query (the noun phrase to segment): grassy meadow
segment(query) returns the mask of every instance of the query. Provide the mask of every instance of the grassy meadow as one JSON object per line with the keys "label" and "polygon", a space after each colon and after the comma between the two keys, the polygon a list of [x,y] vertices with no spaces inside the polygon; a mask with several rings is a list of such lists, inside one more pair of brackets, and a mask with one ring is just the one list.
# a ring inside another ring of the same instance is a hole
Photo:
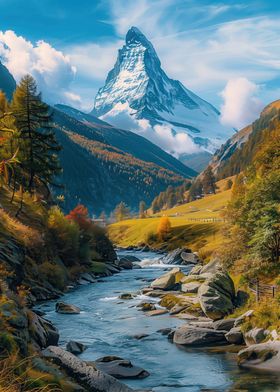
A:
{"label": "grassy meadow", "polygon": [[[171,237],[168,243],[168,249],[174,249],[185,245],[195,251],[200,251],[205,258],[212,253],[221,242],[222,238],[222,228],[224,224],[222,213],[231,196],[231,190],[224,190],[227,180],[222,180],[217,183],[218,189],[217,193],[189,203],[183,204],[150,216],[144,219],[131,219],[115,223],[109,226],[109,233],[110,237],[115,244],[125,247],[131,245],[138,245],[142,243],[147,243],[150,235],[156,234],[159,223],[162,216],[168,216],[171,223]],[[163,245],[157,242],[156,246],[160,247]]]}

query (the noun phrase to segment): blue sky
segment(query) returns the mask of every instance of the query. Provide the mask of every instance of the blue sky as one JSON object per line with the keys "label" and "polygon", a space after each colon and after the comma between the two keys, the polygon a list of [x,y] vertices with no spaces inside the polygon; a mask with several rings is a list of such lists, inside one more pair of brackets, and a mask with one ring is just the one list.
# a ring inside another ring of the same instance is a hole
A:
{"label": "blue sky", "polygon": [[168,0],[106,0],[98,1],[90,0],[0,0],[0,57],[18,80],[26,70],[33,73],[49,102],[65,102],[90,110],[97,87],[101,87],[116,58],[118,48],[122,46],[126,31],[132,25],[138,26],[153,43],[159,55],[163,67],[170,77],[180,80],[190,89],[220,108],[228,98],[238,100],[238,96],[232,96],[232,88],[237,80],[245,82],[240,84],[242,98],[249,111],[280,97],[280,3],[276,1],[253,0],[249,1]]}

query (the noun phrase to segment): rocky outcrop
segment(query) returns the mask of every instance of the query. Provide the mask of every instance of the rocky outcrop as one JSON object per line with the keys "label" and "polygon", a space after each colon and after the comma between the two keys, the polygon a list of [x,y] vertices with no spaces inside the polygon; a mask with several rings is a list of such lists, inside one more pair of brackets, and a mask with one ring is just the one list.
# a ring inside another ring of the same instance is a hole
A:
{"label": "rocky outcrop", "polygon": [[118,265],[121,267],[119,268],[128,269],[132,269],[133,267],[133,263],[132,261],[128,259],[123,257],[123,258],[120,259]]}
{"label": "rocky outcrop", "polygon": [[97,369],[93,364],[89,364],[81,360],[71,353],[68,352],[59,347],[50,346],[42,352],[44,356],[50,360],[60,366],[79,384],[83,386],[87,389],[92,391],[105,392],[129,392],[133,391],[131,388],[121,383],[117,380],[109,375]]}
{"label": "rocky outcrop", "polygon": [[119,357],[111,356],[107,356],[97,360],[94,362],[97,369],[101,370],[101,371],[114,377],[120,379],[140,379],[148,377],[149,373],[141,367],[134,366],[131,361],[123,359]]}
{"label": "rocky outcrop", "polygon": [[191,264],[195,264],[199,263],[199,259],[196,253],[194,253],[189,249],[184,249],[178,248],[169,253],[165,256],[161,258],[162,263],[165,264],[176,264],[180,265],[180,264],[184,265]]}
{"label": "rocky outcrop", "polygon": [[256,328],[256,327],[246,332],[244,335],[245,342],[247,346],[254,345],[263,342],[269,334],[269,331],[266,330],[262,328]]}
{"label": "rocky outcrop", "polygon": [[230,344],[234,344],[239,345],[244,343],[244,342],[243,334],[240,327],[235,327],[231,329],[230,330],[230,331],[226,333],[225,337]]}
{"label": "rocky outcrop", "polygon": [[181,285],[181,291],[185,293],[197,293],[199,288],[201,284],[200,282],[190,282]]}
{"label": "rocky outcrop", "polygon": [[225,331],[215,330],[214,329],[202,328],[197,327],[188,325],[184,325],[178,328],[175,332],[173,340],[174,343],[187,346],[197,346],[199,347],[204,346],[208,346],[223,345],[228,343],[225,337]]}
{"label": "rocky outcrop", "polygon": [[270,342],[252,345],[242,350],[238,353],[238,363],[240,367],[247,368],[253,368],[262,370],[275,371],[280,372],[280,342],[276,341],[274,342],[270,341]]}
{"label": "rocky outcrop", "polygon": [[28,311],[28,327],[31,338],[35,344],[41,348],[45,348],[50,345],[54,346],[58,344],[59,338],[59,333],[57,329],[50,321],[46,320],[35,313],[29,310]]}
{"label": "rocky outcrop", "polygon": [[202,309],[207,316],[208,317],[214,320],[217,320],[222,318],[233,311],[234,307],[235,291],[233,282],[229,275],[225,272],[221,270],[211,275],[200,287],[198,291],[198,296],[200,303]]}
{"label": "rocky outcrop", "polygon": [[57,302],[56,305],[55,309],[57,313],[68,314],[79,314],[81,310],[80,309],[80,308],[74,305],[69,304],[62,302]]}

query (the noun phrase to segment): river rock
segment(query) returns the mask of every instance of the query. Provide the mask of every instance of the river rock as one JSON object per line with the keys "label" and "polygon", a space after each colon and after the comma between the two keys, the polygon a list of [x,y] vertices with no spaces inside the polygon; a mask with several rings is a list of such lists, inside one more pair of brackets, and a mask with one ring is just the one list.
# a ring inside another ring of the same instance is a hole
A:
{"label": "river rock", "polygon": [[143,302],[145,303],[141,303],[138,305],[136,306],[139,308],[143,311],[151,311],[156,309],[155,305],[153,303],[147,302]]}
{"label": "river rock", "polygon": [[93,364],[89,364],[81,360],[71,353],[66,351],[59,347],[50,346],[42,352],[44,356],[63,368],[73,379],[88,390],[102,392],[131,392],[134,390],[129,387],[121,383],[117,380],[109,375],[97,369]]}
{"label": "river rock", "polygon": [[128,259],[123,257],[123,258],[120,259],[119,263],[119,267],[123,269],[127,269],[128,270],[133,268],[133,263],[132,261]]}
{"label": "river rock", "polygon": [[230,344],[234,344],[239,345],[244,343],[243,333],[242,332],[240,327],[234,327],[227,332],[225,336],[227,340]]}
{"label": "river rock", "polygon": [[176,283],[176,274],[180,273],[181,272],[179,268],[173,268],[173,269],[162,276],[156,279],[151,283],[151,287],[154,289],[169,290],[173,289]]}
{"label": "river rock", "polygon": [[83,353],[86,349],[88,347],[79,342],[73,341],[69,341],[66,346],[66,350],[76,355]]}
{"label": "river rock", "polygon": [[214,320],[217,320],[222,318],[226,315],[232,312],[234,308],[235,290],[233,282],[231,278],[227,273],[222,271],[218,271],[210,277],[199,287],[198,294],[199,301],[202,309],[206,316]]}
{"label": "river rock", "polygon": [[223,345],[228,343],[225,337],[225,331],[216,330],[204,328],[200,328],[194,327],[188,325],[184,325],[176,329],[174,336],[173,342],[177,344],[189,346],[208,346]]}
{"label": "river rock", "polygon": [[163,328],[161,329],[160,329],[155,332],[160,333],[164,336],[167,335],[168,335],[173,331],[172,328]]}
{"label": "river rock", "polygon": [[179,248],[170,252],[165,256],[161,258],[162,263],[165,264],[182,264],[183,260],[181,256],[182,252],[186,251],[188,251],[180,248]]}
{"label": "river rock", "polygon": [[262,328],[253,328],[244,334],[244,337],[246,345],[248,346],[260,343],[264,341],[269,333],[269,332]]}
{"label": "river rock", "polygon": [[247,368],[254,368],[262,370],[273,371],[280,372],[280,342],[278,341],[273,342],[269,342],[252,345],[242,350],[238,354],[238,363],[240,367]]}
{"label": "river rock", "polygon": [[133,255],[121,255],[119,256],[120,260],[124,259],[132,262],[140,262],[141,260],[137,257]]}
{"label": "river rock", "polygon": [[247,311],[243,314],[237,318],[236,319],[234,325],[236,327],[241,325],[251,317],[252,317],[252,316],[254,312],[255,311],[251,309]]}
{"label": "river rock", "polygon": [[81,312],[80,308],[74,305],[69,304],[62,302],[57,302],[56,305],[55,309],[57,313],[68,314],[78,314]]}
{"label": "river rock", "polygon": [[237,319],[233,318],[227,318],[229,319],[225,319],[214,321],[213,324],[213,328],[217,330],[224,330],[228,331],[232,329],[234,327],[235,321]]}
{"label": "river rock", "polygon": [[157,310],[153,310],[146,313],[149,316],[157,316],[162,315],[167,313],[169,312],[165,309],[155,309]]}
{"label": "river rock", "polygon": [[28,313],[28,327],[30,335],[33,341],[41,348],[45,348],[50,345],[57,345],[59,340],[59,333],[56,327],[49,321],[44,319],[35,313],[29,310]]}
{"label": "river rock", "polygon": [[95,276],[93,274],[87,273],[83,273],[80,278],[90,283],[95,283],[96,279],[95,281]]}
{"label": "river rock", "polygon": [[119,298],[124,300],[128,300],[133,299],[133,295],[130,293],[124,293],[120,295]]}
{"label": "river rock", "polygon": [[102,371],[107,374],[119,379],[140,379],[148,377],[149,373],[141,367],[134,366],[130,361],[119,357],[113,356],[106,356],[95,361],[96,368]]}
{"label": "river rock", "polygon": [[200,262],[198,255],[195,253],[183,251],[182,250],[181,257],[183,261],[182,264],[196,264]]}
{"label": "river rock", "polygon": [[199,288],[201,284],[200,282],[189,282],[191,283],[186,283],[181,285],[181,291],[185,293],[197,293]]}

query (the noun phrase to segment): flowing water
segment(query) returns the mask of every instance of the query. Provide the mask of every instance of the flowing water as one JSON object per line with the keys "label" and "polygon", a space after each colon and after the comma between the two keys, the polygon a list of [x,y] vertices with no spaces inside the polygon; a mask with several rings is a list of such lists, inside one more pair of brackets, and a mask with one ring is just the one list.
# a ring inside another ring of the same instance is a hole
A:
{"label": "flowing water", "polygon": [[[161,275],[167,266],[158,264],[158,255],[152,253],[126,252],[141,259],[143,268],[123,271],[111,277],[102,278],[102,282],[80,286],[74,291],[68,293],[63,297],[63,301],[79,306],[82,311],[77,315],[71,315],[59,314],[54,311],[55,301],[50,301],[37,307],[46,313],[46,318],[52,321],[58,328],[60,332],[60,345],[64,346],[69,340],[74,340],[84,343],[89,348],[79,357],[84,360],[93,360],[108,355],[114,355],[130,360],[135,364],[150,372],[150,376],[141,380],[122,380],[128,385],[136,389],[148,389],[157,392],[238,391],[263,392],[280,391],[280,379],[278,375],[239,371],[233,354],[227,353],[214,353],[208,350],[187,349],[174,345],[164,336],[157,332],[159,329],[179,326],[184,322],[167,314],[159,316],[149,317],[134,307],[146,297],[140,294],[133,300],[119,300],[119,294],[126,292],[138,292],[142,288],[149,285],[150,281]],[[138,334],[147,334],[148,337],[138,340],[134,337]]]}

